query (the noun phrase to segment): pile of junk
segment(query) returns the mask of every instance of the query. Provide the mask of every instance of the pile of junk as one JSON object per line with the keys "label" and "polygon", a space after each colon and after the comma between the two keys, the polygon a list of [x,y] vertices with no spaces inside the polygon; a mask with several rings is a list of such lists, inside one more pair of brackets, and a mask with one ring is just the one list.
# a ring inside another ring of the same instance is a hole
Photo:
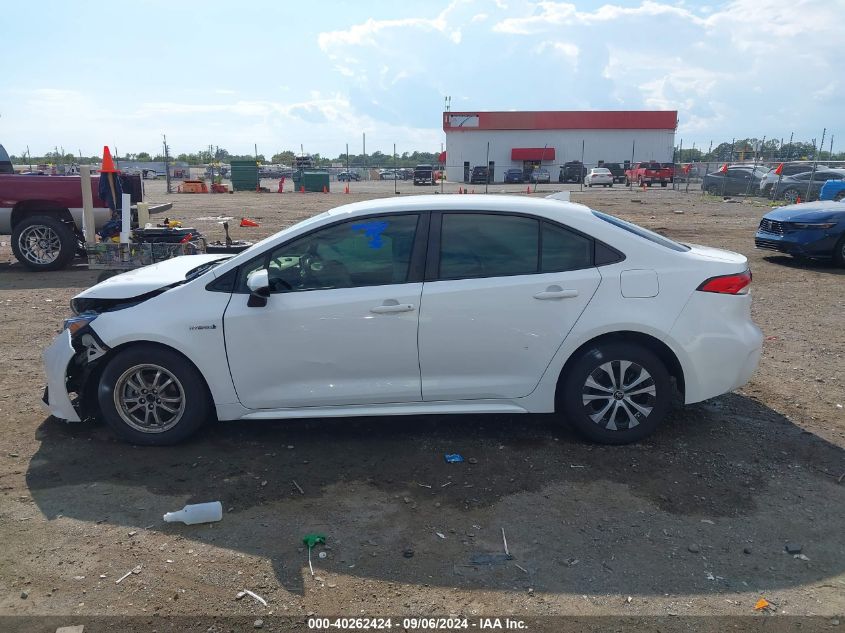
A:
{"label": "pile of junk", "polygon": [[162,222],[154,223],[149,221],[150,206],[141,202],[132,206],[130,195],[123,192],[123,184],[112,164],[108,148],[104,148],[104,159],[99,184],[98,196],[111,210],[111,216],[97,232],[96,240],[84,243],[89,269],[118,272],[145,266],[177,256],[207,253],[232,254],[240,252],[251,246],[252,242],[231,239],[228,222],[222,222],[226,239],[209,243],[197,228],[183,226],[182,222],[166,217]]}

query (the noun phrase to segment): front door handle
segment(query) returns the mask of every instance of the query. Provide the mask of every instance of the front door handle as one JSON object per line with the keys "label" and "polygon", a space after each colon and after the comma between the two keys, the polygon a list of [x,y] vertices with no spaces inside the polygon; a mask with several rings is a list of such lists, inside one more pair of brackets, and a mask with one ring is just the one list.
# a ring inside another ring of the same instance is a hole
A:
{"label": "front door handle", "polygon": [[415,310],[415,306],[412,304],[400,304],[396,302],[385,302],[384,304],[371,308],[370,312],[378,314],[409,312]]}
{"label": "front door handle", "polygon": [[548,287],[545,291],[539,292],[533,295],[535,299],[542,300],[573,298],[578,296],[578,290],[574,289],[562,289],[560,286],[554,285]]}

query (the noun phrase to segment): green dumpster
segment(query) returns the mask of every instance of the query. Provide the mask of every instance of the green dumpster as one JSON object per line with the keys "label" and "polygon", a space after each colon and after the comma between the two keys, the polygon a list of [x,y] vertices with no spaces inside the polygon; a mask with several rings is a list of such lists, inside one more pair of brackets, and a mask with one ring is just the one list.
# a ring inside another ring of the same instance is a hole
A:
{"label": "green dumpster", "polygon": [[256,160],[234,160],[230,162],[232,187],[233,191],[256,191],[259,185],[258,164]]}
{"label": "green dumpster", "polygon": [[298,193],[303,187],[306,192],[321,192],[330,190],[330,179],[328,171],[324,170],[301,170],[294,173],[293,177],[295,189]]}

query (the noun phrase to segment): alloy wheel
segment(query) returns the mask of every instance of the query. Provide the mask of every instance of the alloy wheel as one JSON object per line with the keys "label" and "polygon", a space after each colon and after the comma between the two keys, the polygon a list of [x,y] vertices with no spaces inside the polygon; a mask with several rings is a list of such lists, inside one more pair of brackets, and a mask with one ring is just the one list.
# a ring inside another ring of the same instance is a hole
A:
{"label": "alloy wheel", "polygon": [[61,250],[61,238],[51,227],[37,224],[25,228],[18,237],[18,247],[20,252],[28,262],[40,266],[49,265],[57,259]]}
{"label": "alloy wheel", "polygon": [[631,429],[647,419],[655,405],[657,396],[654,378],[644,367],[631,361],[623,360],[612,360],[599,365],[587,378],[582,388],[582,401],[586,414],[596,425],[609,430],[622,430]]}
{"label": "alloy wheel", "polygon": [[120,376],[114,389],[114,402],[116,410],[125,423],[135,430],[145,433],[162,433],[174,427],[182,418],[185,411],[186,401],[184,389],[176,376],[163,367],[153,364],[141,364],[129,368]]}

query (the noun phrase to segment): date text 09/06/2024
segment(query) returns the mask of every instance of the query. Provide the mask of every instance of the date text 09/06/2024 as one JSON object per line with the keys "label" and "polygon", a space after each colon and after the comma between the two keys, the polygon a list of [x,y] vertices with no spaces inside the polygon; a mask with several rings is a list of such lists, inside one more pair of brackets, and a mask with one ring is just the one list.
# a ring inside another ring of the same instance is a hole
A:
{"label": "date text 09/06/2024", "polygon": [[408,617],[395,621],[391,618],[367,617],[356,618],[309,618],[307,622],[310,630],[391,630],[394,626],[403,630],[464,630],[468,629],[487,630],[527,630],[527,625],[523,620],[507,618],[486,617],[470,620],[466,618]]}

